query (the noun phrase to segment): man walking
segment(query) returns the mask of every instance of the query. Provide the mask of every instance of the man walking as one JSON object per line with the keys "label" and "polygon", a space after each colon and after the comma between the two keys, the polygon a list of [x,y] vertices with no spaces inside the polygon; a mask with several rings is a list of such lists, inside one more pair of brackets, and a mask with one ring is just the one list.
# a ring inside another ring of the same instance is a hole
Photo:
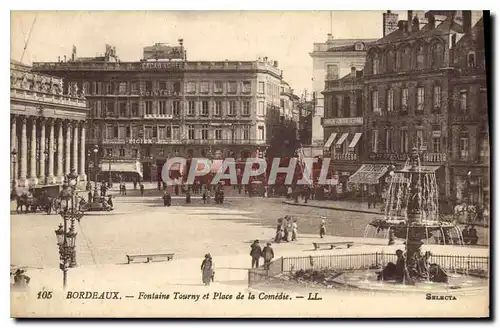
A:
{"label": "man walking", "polygon": [[271,246],[271,244],[272,243],[268,242],[266,248],[265,246],[262,252],[262,256],[264,257],[264,266],[265,270],[269,270],[270,264],[272,260],[274,257],[274,252]]}
{"label": "man walking", "polygon": [[250,255],[252,258],[252,268],[258,268],[259,266],[259,260],[262,255],[262,250],[259,243],[259,240],[256,240],[252,243],[251,248]]}
{"label": "man walking", "polygon": [[320,229],[320,238],[323,238],[326,233],[326,220],[325,222],[326,217],[322,216],[321,218]]}

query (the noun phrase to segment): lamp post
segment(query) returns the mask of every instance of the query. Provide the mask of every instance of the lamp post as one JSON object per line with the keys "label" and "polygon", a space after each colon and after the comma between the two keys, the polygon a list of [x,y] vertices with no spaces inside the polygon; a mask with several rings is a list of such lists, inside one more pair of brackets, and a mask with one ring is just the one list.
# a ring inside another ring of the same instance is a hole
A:
{"label": "lamp post", "polygon": [[14,196],[16,192],[16,176],[17,178],[16,166],[17,152],[15,148],[14,148],[11,153],[12,157],[12,189],[11,193],[13,197]]}
{"label": "lamp post", "polygon": [[109,156],[108,159],[108,185],[110,189],[112,186],[111,168],[111,156]]}
{"label": "lamp post", "polygon": [[[67,280],[67,276],[68,268],[76,267],[76,248],[75,250],[76,234],[74,224],[75,219],[79,218],[79,214],[75,206],[76,198],[74,194],[67,188],[63,192],[63,198],[61,201],[61,211],[60,213],[63,220],[63,224],[59,224],[58,228],[55,232],[57,243],[59,247],[60,263],[60,268],[63,272],[63,288],[66,288]],[[68,221],[70,221],[70,226],[68,231]]]}
{"label": "lamp post", "polygon": [[95,185],[95,191],[97,191],[97,187],[98,171],[98,157],[97,159],[99,149],[98,145],[95,145],[93,149],[94,155],[94,167]]}

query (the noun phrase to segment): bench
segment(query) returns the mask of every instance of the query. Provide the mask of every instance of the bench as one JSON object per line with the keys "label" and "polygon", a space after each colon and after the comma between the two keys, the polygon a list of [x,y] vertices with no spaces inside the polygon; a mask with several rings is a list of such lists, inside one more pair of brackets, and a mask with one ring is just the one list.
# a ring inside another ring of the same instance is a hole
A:
{"label": "bench", "polygon": [[313,242],[314,250],[317,250],[321,248],[321,246],[329,246],[331,250],[332,249],[337,248],[335,247],[346,245],[348,249],[349,248],[353,246],[354,242]]}
{"label": "bench", "polygon": [[145,263],[148,263],[154,260],[163,261],[169,261],[173,259],[175,254],[173,253],[169,253],[167,254],[162,254],[136,255],[126,255],[127,259],[127,264],[129,264],[135,260],[136,259],[141,259],[145,260]]}

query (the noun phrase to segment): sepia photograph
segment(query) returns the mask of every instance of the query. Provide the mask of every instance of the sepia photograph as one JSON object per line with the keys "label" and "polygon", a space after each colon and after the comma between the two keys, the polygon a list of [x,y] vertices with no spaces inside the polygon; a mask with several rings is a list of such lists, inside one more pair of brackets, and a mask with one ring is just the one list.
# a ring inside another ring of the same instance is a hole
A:
{"label": "sepia photograph", "polygon": [[10,317],[20,318],[489,318],[491,277],[490,183],[492,46],[490,11],[476,10],[170,11],[19,11],[10,11]]}

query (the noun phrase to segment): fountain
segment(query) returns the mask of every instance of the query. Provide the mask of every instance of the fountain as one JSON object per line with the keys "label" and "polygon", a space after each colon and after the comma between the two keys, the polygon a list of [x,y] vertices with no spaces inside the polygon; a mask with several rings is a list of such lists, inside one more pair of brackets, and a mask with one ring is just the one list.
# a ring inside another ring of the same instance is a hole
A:
{"label": "fountain", "polygon": [[[379,275],[379,279],[384,280],[392,278],[411,285],[417,279],[425,279],[437,282],[447,282],[447,277],[443,270],[437,265],[428,263],[430,254],[421,255],[421,248],[424,240],[428,241],[436,232],[440,233],[440,240],[446,244],[451,243],[455,240],[457,244],[463,245],[463,237],[458,227],[453,223],[439,221],[438,187],[434,171],[428,170],[421,166],[417,149],[413,148],[411,153],[402,170],[396,171],[393,166],[390,171],[392,178],[387,193],[384,219],[374,219],[369,225],[378,231],[385,231],[384,235],[389,237],[389,245],[394,244],[394,237],[405,240],[405,252],[398,250],[396,264],[390,262]],[[453,232],[457,237],[452,237]]]}

